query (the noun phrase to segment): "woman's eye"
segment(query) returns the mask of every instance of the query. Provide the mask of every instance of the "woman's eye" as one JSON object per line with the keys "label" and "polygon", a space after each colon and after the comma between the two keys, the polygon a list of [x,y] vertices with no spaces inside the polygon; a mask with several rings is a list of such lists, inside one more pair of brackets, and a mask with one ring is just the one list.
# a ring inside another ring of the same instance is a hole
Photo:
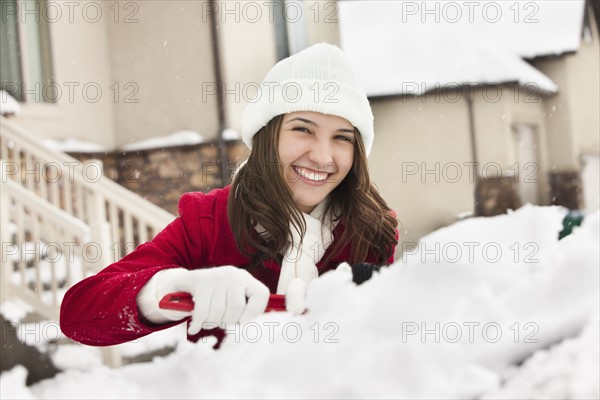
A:
{"label": "woman's eye", "polygon": [[309,133],[310,132],[308,128],[302,127],[296,127],[292,129],[295,131],[305,132]]}
{"label": "woman's eye", "polygon": [[346,136],[340,135],[339,135],[335,138],[340,139],[344,141],[347,141],[351,143],[353,143],[353,140],[350,138]]}

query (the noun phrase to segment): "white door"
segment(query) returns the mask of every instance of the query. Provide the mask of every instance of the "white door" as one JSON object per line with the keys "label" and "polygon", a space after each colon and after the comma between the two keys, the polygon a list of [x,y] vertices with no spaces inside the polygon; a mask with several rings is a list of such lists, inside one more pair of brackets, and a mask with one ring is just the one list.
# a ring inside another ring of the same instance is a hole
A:
{"label": "white door", "polygon": [[522,204],[530,203],[535,204],[539,204],[539,177],[540,169],[538,155],[538,144],[536,132],[536,128],[532,125],[520,124],[513,125],[514,138],[516,147],[517,175],[517,179],[518,191]]}
{"label": "white door", "polygon": [[599,187],[600,177],[600,157],[597,155],[583,155],[583,162],[582,179],[583,187],[584,207],[585,213],[592,213],[599,209],[600,203],[600,191]]}

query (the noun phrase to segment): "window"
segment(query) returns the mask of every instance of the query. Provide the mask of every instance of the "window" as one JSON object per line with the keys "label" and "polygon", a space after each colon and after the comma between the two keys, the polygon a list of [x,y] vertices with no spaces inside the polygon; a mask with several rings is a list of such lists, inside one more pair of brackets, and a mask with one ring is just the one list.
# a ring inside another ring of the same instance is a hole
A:
{"label": "window", "polygon": [[43,0],[1,0],[0,34],[0,50],[1,56],[0,87],[21,102],[54,102],[56,98],[55,87],[51,84],[53,80],[50,39],[50,33],[47,15],[47,2]]}
{"label": "window", "polygon": [[290,55],[289,51],[288,36],[286,17],[285,2],[284,0],[277,0],[275,4],[274,22],[276,50],[277,60],[282,60]]}
{"label": "window", "polygon": [[[277,60],[281,60],[308,47],[307,38],[307,15],[310,11],[305,8],[305,3],[298,0],[277,0],[274,4],[274,23]],[[315,7],[314,3],[311,7]],[[319,3],[318,7],[322,7]],[[315,12],[313,8],[311,12]]]}
{"label": "window", "polygon": [[22,81],[19,57],[20,52],[19,39],[17,27],[17,18],[16,13],[10,13],[11,8],[16,10],[16,1],[2,1],[0,28],[0,88],[6,91],[18,100],[24,101],[20,85],[15,83]]}

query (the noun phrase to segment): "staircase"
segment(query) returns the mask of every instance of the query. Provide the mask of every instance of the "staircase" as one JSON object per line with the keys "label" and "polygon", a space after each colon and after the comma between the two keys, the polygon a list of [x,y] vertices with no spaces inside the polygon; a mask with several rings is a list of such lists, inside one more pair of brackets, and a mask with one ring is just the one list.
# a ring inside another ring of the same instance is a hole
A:
{"label": "staircase", "polygon": [[[43,145],[39,138],[6,118],[0,116],[0,242],[2,246],[2,257],[0,269],[0,303],[12,297],[26,301],[43,319],[58,321],[61,301],[67,289],[80,280],[95,273],[134,250],[140,244],[149,240],[176,217],[103,176],[101,163],[94,161],[83,163],[63,153],[51,150]],[[103,350],[104,361],[112,367],[122,364],[117,348],[108,347]]]}

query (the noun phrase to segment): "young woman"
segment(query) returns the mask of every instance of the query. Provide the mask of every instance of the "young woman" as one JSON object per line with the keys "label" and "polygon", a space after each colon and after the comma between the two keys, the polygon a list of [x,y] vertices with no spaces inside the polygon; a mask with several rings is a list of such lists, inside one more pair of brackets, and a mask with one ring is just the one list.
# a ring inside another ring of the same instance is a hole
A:
{"label": "young woman", "polygon": [[[250,157],[237,171],[230,186],[207,193],[185,193],[179,201],[179,216],[150,242],[141,245],[133,252],[95,275],[76,284],[65,295],[61,309],[61,328],[68,337],[88,345],[108,345],[122,343],[177,324],[188,318],[188,339],[193,340],[214,332],[202,328],[246,322],[264,312],[270,293],[285,294],[287,310],[297,313],[303,312],[306,288],[311,280],[343,263],[371,262],[381,265],[391,263],[398,238],[396,218],[369,179],[367,160],[373,141],[373,116],[366,95],[354,77],[341,49],[321,42],[277,63],[266,76],[256,99],[247,106],[243,117],[242,138],[251,149]],[[159,308],[162,297],[171,292],[189,292],[196,306],[190,313]]]}

